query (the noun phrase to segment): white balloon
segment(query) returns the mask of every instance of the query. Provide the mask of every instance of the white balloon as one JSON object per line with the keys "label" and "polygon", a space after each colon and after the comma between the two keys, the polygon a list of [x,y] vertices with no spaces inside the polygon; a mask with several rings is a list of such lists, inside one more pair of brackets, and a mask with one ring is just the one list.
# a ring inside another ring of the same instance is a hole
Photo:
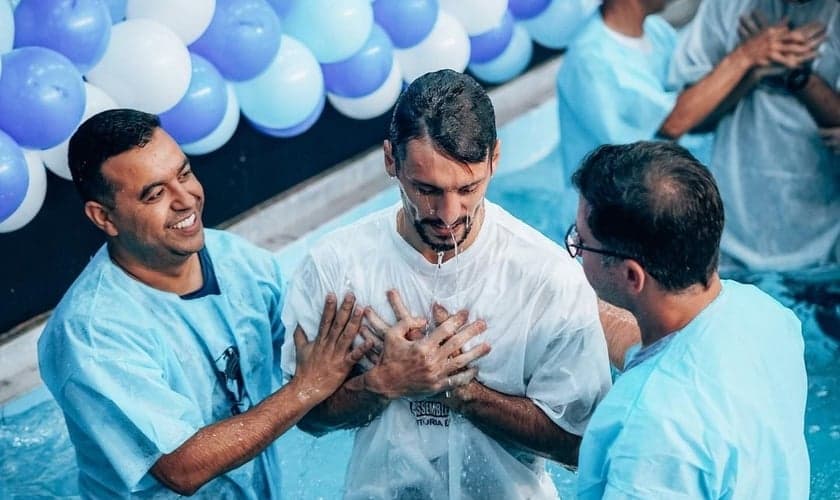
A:
{"label": "white balloon", "polygon": [[12,232],[28,224],[37,214],[41,208],[45,199],[47,183],[47,178],[45,168],[37,151],[29,150],[24,150],[24,156],[26,160],[28,170],[29,182],[23,201],[13,213],[0,223],[0,233]]}
{"label": "white balloon", "polygon": [[[487,31],[499,25],[507,9],[508,0],[439,0],[440,8],[453,15],[463,26],[470,37]],[[567,1],[565,0],[553,0],[556,1]]]}
{"label": "white balloon", "polygon": [[189,53],[184,43],[171,29],[155,21],[144,19],[131,19],[112,26],[111,39],[104,55],[98,64],[87,73],[86,79],[110,95],[120,106],[157,114],[172,108],[187,92],[191,76],[191,63]]}
{"label": "white balloon", "polygon": [[334,108],[346,116],[356,119],[370,119],[381,115],[387,111],[394,105],[402,90],[402,73],[398,61],[394,60],[389,74],[386,80],[380,87],[370,94],[361,97],[353,98],[342,97],[331,93],[327,93],[327,98]]}
{"label": "white balloon", "polygon": [[418,77],[428,72],[444,69],[450,69],[461,72],[467,67],[470,55],[470,42],[466,32],[459,22],[451,15],[444,11],[440,11],[437,20],[430,33],[423,41],[413,47],[405,49],[394,49],[395,57],[402,69],[404,80],[410,83]]}
{"label": "white balloon", "polygon": [[240,117],[240,112],[239,105],[233,84],[229,82],[227,84],[227,105],[223,119],[216,129],[205,137],[194,142],[187,144],[181,145],[181,149],[187,154],[192,155],[199,155],[209,153],[221,147],[228,142],[235,132],[239,123]]}
{"label": "white balloon", "polygon": [[9,51],[13,48],[14,36],[15,31],[14,26],[13,8],[11,4],[5,0],[0,0],[0,55]]}
{"label": "white balloon", "polygon": [[217,0],[128,0],[126,6],[126,19],[133,19],[143,18],[153,20],[165,25],[171,29],[180,37],[184,44],[189,45],[200,37],[210,24],[214,14]]}
{"label": "white balloon", "polygon": [[258,125],[268,128],[282,129],[296,125],[311,115],[324,97],[324,82],[322,70],[314,55],[301,41],[286,35],[282,35],[279,51],[268,68],[254,79],[235,83],[235,88],[243,114]]}
{"label": "white balloon", "polygon": [[[57,146],[40,152],[40,155],[47,168],[57,175],[70,181],[72,178],[68,163],[68,152],[70,139],[69,138]],[[110,109],[117,109],[117,105],[112,98],[99,88],[85,81],[86,100],[84,112],[79,124],[84,123],[87,119],[100,112]]]}

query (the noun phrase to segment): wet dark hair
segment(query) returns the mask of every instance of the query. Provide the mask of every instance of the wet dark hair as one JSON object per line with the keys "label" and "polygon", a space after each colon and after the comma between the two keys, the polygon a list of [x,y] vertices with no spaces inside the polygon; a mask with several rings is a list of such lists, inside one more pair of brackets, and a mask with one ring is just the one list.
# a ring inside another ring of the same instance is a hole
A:
{"label": "wet dark hair", "polygon": [[724,211],[718,188],[709,170],[681,146],[671,142],[642,141],[625,145],[604,145],[589,153],[571,179],[590,208],[586,221],[593,235],[609,250],[633,256],[662,287],[670,291],[684,290],[697,282],[706,287],[718,264],[720,240],[724,222]]}
{"label": "wet dark hair", "polygon": [[426,74],[414,80],[398,99],[390,123],[389,138],[397,170],[405,159],[407,142],[416,139],[428,139],[439,152],[463,164],[475,164],[488,158],[495,146],[497,135],[493,106],[485,90],[470,76],[451,70],[442,70]]}
{"label": "wet dark hair", "polygon": [[151,140],[154,130],[160,126],[160,119],[155,115],[131,109],[116,109],[101,112],[86,120],[71,137],[69,144],[68,157],[70,169],[75,186],[84,201],[95,201],[107,204],[113,204],[113,187],[103,176],[101,167],[109,159],[136,147],[143,147]]}

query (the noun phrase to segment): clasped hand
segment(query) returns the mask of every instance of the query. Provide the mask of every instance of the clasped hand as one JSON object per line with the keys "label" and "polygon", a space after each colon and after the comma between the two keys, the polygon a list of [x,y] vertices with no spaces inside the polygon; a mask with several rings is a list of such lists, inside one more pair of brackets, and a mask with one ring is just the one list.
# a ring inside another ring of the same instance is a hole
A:
{"label": "clasped hand", "polygon": [[364,375],[367,389],[390,399],[408,397],[416,399],[430,396],[468,384],[474,379],[478,368],[469,367],[469,363],[490,353],[490,346],[486,343],[481,343],[466,351],[462,351],[466,342],[483,332],[487,326],[481,319],[467,324],[468,311],[461,311],[451,316],[440,306],[435,306],[435,325],[428,334],[424,333],[427,325],[426,319],[412,316],[395,290],[389,290],[387,297],[397,319],[397,324],[389,325],[374,311],[368,308],[365,312],[367,323],[361,332],[366,341],[374,346],[370,357],[373,365]]}

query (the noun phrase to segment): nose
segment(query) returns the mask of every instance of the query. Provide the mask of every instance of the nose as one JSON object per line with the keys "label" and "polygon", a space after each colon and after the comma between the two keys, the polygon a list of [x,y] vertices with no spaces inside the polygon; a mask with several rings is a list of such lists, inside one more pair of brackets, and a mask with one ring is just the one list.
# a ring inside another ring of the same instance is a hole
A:
{"label": "nose", "polygon": [[460,214],[460,208],[461,206],[460,199],[457,193],[446,192],[442,196],[438,203],[437,212],[438,217],[446,224],[449,225],[453,224],[457,221]]}
{"label": "nose", "polygon": [[178,210],[183,210],[193,208],[196,202],[196,197],[190,192],[188,184],[176,183],[176,185],[173,189],[172,204],[173,209]]}

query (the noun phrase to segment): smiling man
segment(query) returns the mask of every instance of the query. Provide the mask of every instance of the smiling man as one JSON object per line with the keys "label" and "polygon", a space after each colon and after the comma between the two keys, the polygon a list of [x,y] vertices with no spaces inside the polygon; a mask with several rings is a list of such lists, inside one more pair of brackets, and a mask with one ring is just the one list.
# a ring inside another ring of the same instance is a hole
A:
{"label": "smiling man", "polygon": [[161,128],[158,117],[130,109],[101,112],[82,124],[69,143],[69,163],[88,218],[105,234],[107,242],[95,255],[56,308],[39,341],[40,374],[63,411],[78,462],[80,492],[84,498],[173,498],[198,492],[209,498],[279,498],[279,457],[275,439],[339,387],[366,347],[350,347],[361,325],[361,312],[350,295],[337,312],[335,296],[327,295],[315,342],[307,342],[301,331],[295,333],[299,377],[279,391],[278,355],[285,334],[280,317],[283,293],[279,264],[274,256],[231,235],[203,228],[204,191],[176,142]]}
{"label": "smiling man", "polygon": [[[318,329],[317,307],[327,290],[352,291],[361,303],[370,304],[366,334],[373,343],[383,336],[371,366],[349,378],[342,388],[298,424],[315,435],[339,428],[358,428],[344,488],[346,498],[533,498],[555,498],[557,493],[545,469],[543,456],[576,465],[580,437],[594,408],[610,386],[609,363],[595,295],[586,283],[580,266],[557,245],[483,197],[500,157],[493,107],[487,94],[471,77],[446,69],[416,79],[398,100],[384,147],[385,170],[400,187],[401,202],[327,236],[310,251],[293,281],[284,310],[284,322],[290,329],[299,326],[310,335]],[[287,341],[283,351],[283,369],[296,378],[293,346]]]}

